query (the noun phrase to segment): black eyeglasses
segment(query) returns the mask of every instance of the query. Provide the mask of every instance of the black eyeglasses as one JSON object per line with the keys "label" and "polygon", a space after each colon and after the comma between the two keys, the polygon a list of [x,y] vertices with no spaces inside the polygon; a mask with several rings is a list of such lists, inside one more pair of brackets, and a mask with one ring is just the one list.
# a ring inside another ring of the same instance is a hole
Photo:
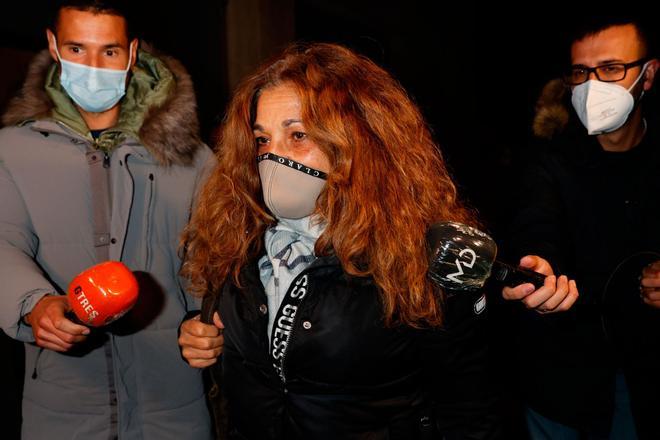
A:
{"label": "black eyeglasses", "polygon": [[589,67],[581,65],[576,65],[572,66],[569,72],[564,75],[564,81],[569,85],[578,85],[587,81],[592,71],[594,72],[598,80],[604,82],[614,82],[622,80],[626,77],[628,69],[642,65],[649,60],[647,58],[643,58],[629,63],[614,63],[593,67]]}

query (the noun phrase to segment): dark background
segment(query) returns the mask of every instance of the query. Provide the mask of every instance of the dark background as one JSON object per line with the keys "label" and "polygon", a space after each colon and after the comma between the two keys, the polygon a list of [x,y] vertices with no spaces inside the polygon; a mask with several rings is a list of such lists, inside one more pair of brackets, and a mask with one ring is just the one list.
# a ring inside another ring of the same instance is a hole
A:
{"label": "dark background", "polygon": [[[511,181],[507,168],[520,150],[528,147],[533,106],[542,85],[559,73],[562,66],[566,31],[580,16],[572,6],[569,14],[558,2],[544,10],[535,5],[508,8],[504,5],[484,6],[471,1],[449,6],[430,1],[344,0],[192,0],[168,3],[145,0],[135,3],[136,30],[157,48],[180,59],[192,74],[198,94],[199,111],[204,138],[211,143],[213,130],[221,119],[226,102],[237,79],[292,40],[339,42],[367,55],[392,73],[420,106],[442,149],[464,197],[480,211],[491,232],[497,231],[504,212],[501,204],[507,196],[500,191]],[[49,17],[38,1],[22,1],[0,20],[0,54],[5,54],[0,76],[0,109],[22,81],[31,54],[45,47],[44,28]],[[232,55],[232,51],[244,51],[256,48],[259,53],[246,60]],[[241,63],[239,75],[230,71],[235,60]],[[263,40],[258,43],[243,41],[256,34]]]}
{"label": "dark background", "polygon": [[[241,64],[243,74],[291,40],[328,41],[343,43],[372,58],[396,77],[420,106],[440,144],[464,197],[481,212],[486,224],[496,231],[505,212],[501,204],[507,196],[501,192],[513,177],[505,172],[518,151],[527,147],[534,102],[543,83],[557,75],[562,64],[564,33],[577,18],[574,6],[570,14],[557,3],[545,10],[531,5],[510,9],[465,2],[449,6],[430,1],[322,0],[191,0],[171,3],[148,1],[136,2],[138,31],[158,48],[179,58],[191,71],[198,93],[199,110],[204,138],[210,141],[235,81],[236,72],[228,72],[236,60]],[[44,29],[48,16],[34,0],[11,6],[16,12],[5,14],[0,26],[0,50],[10,49],[12,56],[0,76],[0,108],[22,80],[27,60],[36,51],[45,47]],[[260,53],[246,61],[227,52],[244,51],[256,48]],[[264,40],[257,44],[245,40],[255,35]]]}
{"label": "dark background", "polygon": [[[343,43],[368,56],[391,72],[403,85],[421,108],[443,152],[461,193],[468,203],[478,209],[485,226],[496,239],[503,233],[512,205],[510,194],[516,189],[519,159],[532,147],[531,130],[534,103],[543,84],[558,75],[567,55],[566,32],[586,14],[565,2],[509,7],[499,2],[497,7],[464,2],[451,6],[420,0],[393,1],[325,0],[188,0],[184,2],[135,1],[138,31],[158,48],[180,59],[190,70],[196,85],[204,140],[212,144],[214,130],[221,118],[232,87],[239,78],[291,40],[326,41]],[[47,18],[42,1],[24,1],[10,6],[4,5],[0,26],[0,110],[20,85],[32,54],[46,47],[44,34]],[[22,347],[3,336],[0,340],[0,379],[3,403],[8,408],[2,412],[3,438],[15,438],[20,421],[20,388],[22,380]],[[493,338],[500,353],[501,385],[506,390],[508,423],[511,438],[521,437],[512,373],[511,363],[515,361],[509,350],[510,332],[505,314],[493,316]]]}

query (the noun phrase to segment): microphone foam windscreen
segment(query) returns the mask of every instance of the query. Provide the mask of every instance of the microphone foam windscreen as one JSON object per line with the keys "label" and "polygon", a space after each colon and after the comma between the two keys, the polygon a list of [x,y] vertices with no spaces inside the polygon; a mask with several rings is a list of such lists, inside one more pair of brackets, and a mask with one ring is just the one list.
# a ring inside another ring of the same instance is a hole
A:
{"label": "microphone foam windscreen", "polygon": [[137,300],[138,294],[138,284],[134,275],[122,262],[108,261],[88,268],[73,279],[67,293],[70,306],[77,317],[83,324],[95,327],[106,325],[118,319],[131,309]]}
{"label": "microphone foam windscreen", "polygon": [[427,242],[429,257],[429,268],[428,275],[435,283],[444,288],[454,290],[476,290],[482,287],[489,276],[497,251],[497,246],[491,237],[483,232],[473,227],[455,222],[445,222],[432,225],[427,232]]}

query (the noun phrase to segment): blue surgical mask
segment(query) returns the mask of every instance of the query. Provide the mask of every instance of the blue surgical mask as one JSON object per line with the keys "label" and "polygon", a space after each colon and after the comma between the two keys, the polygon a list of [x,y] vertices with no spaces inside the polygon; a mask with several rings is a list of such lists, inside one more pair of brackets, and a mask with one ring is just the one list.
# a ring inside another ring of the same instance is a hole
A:
{"label": "blue surgical mask", "polygon": [[93,67],[68,61],[62,59],[57,48],[57,43],[54,38],[55,50],[61,66],[60,83],[72,100],[85,111],[95,113],[103,112],[113,107],[125,95],[126,79],[132,61],[132,44],[129,48],[129,60],[126,69],[121,70]]}

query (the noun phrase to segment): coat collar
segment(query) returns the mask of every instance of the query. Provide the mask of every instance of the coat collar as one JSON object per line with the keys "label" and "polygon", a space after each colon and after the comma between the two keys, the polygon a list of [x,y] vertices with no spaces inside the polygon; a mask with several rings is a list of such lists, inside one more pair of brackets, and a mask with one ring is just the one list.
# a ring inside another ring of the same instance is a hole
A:
{"label": "coat collar", "polygon": [[[192,81],[185,69],[177,60],[168,56],[153,56],[148,48],[143,48],[137,64],[139,72],[132,77],[127,92],[138,77],[144,82],[152,76],[155,88],[164,83],[158,76],[158,69],[171,77],[170,86],[161,99],[154,100],[142,108],[132,109],[130,118],[122,124],[121,115],[119,124],[133,129],[135,134],[154,157],[157,162],[163,165],[190,165],[198,148],[203,144],[198,136],[199,124],[197,116],[195,96]],[[47,79],[52,71],[54,63],[47,49],[36,55],[29,67],[27,76],[23,86],[18,95],[11,100],[2,119],[3,125],[16,125],[27,121],[57,118],[54,101],[46,89]]]}

